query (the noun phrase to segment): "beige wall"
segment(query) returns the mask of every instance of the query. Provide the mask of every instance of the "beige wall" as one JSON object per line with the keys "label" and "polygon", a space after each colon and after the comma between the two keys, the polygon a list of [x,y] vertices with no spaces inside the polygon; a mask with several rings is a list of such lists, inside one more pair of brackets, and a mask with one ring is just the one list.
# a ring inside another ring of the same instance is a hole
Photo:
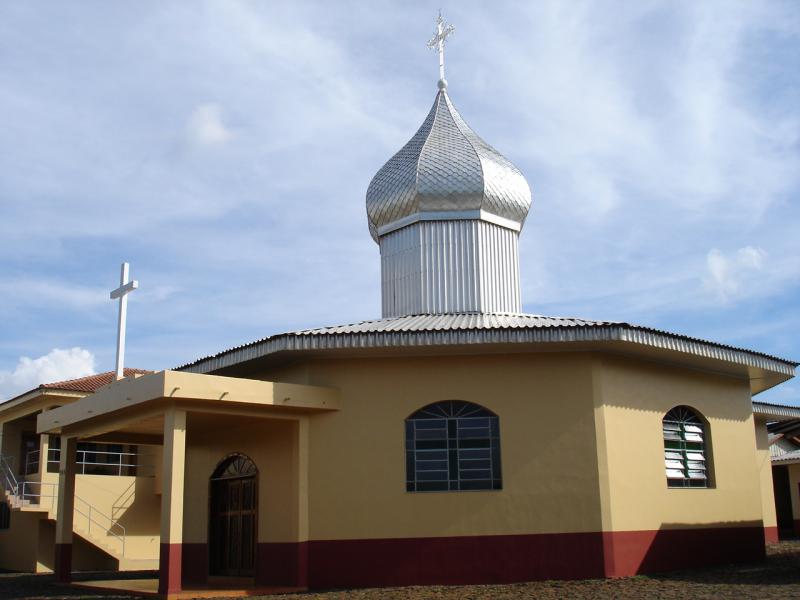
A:
{"label": "beige wall", "polygon": [[756,467],[760,476],[761,497],[762,511],[764,527],[777,527],[777,519],[772,474],[772,468],[766,419],[754,419],[756,443]]}
{"label": "beige wall", "polygon": [[[108,554],[76,535],[73,539],[72,558],[72,568],[77,571],[91,571],[116,570],[118,566],[118,561]],[[55,544],[55,522],[43,518],[39,523],[37,556],[36,561],[36,572],[52,572],[54,568]]]}
{"label": "beige wall", "polygon": [[[310,420],[310,538],[315,539],[367,538],[618,530],[647,530],[678,527],[775,524],[774,507],[765,507],[761,493],[772,485],[766,446],[757,450],[748,381],[605,354],[551,354],[332,360],[320,360],[262,373],[262,377],[341,388],[344,408],[338,413],[314,415]],[[405,493],[403,420],[413,411],[429,403],[449,399],[467,400],[485,406],[500,416],[504,489],[500,491],[423,493]],[[661,423],[665,412],[680,404],[692,406],[708,420],[713,483],[711,489],[668,489],[665,480]]]}
{"label": "beige wall", "polygon": [[[342,539],[593,531],[600,529],[597,469],[592,404],[591,356],[582,354],[543,354],[539,355],[516,355],[328,360],[261,374],[265,377],[341,388],[343,410],[310,417],[309,517],[311,539]],[[481,404],[500,416],[503,491],[406,493],[404,418],[427,404],[453,398]]]}
{"label": "beige wall", "polygon": [[[15,510],[11,513],[10,529],[0,530],[0,568],[26,572],[49,572],[53,570],[55,530],[55,523],[46,519],[46,513]],[[114,569],[118,565],[115,559],[76,536],[73,547],[73,567],[77,570],[91,570]]]}
{"label": "beige wall", "polygon": [[193,427],[193,415],[189,415],[186,456],[183,541],[189,543],[207,542],[208,529],[209,479],[217,465],[231,453],[243,453],[253,460],[259,470],[258,497],[259,508],[258,525],[258,542],[285,542],[298,540],[297,448],[298,420],[219,417],[212,433],[203,427]]}
{"label": "beige wall", "polygon": [[[650,530],[664,528],[737,524],[760,525],[762,521],[762,473],[753,457],[756,441],[749,389],[747,381],[609,356],[595,358],[596,387],[595,410],[597,421],[601,470],[608,474],[603,496],[603,524],[605,530]],[[711,444],[712,485],[710,489],[667,488],[664,470],[662,420],[664,414],[676,405],[687,405],[697,410],[708,422],[707,433]]]}
{"label": "beige wall", "polygon": [[18,571],[26,571],[31,572],[36,570],[37,557],[39,522],[44,518],[44,513],[12,511],[10,518],[10,527],[0,531],[0,568]]}

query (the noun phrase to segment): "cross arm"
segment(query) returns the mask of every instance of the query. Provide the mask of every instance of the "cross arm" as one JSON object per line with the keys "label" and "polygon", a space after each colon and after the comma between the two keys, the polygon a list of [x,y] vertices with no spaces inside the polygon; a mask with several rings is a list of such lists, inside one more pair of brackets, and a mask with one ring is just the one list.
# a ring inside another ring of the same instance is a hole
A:
{"label": "cross arm", "polygon": [[117,299],[138,288],[138,280],[133,280],[129,282],[112,291],[110,294],[110,299]]}

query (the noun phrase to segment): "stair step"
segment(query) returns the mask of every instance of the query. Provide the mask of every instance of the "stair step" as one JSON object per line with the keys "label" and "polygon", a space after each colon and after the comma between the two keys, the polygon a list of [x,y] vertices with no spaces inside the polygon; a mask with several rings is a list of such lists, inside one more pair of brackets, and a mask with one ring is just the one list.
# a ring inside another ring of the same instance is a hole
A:
{"label": "stair step", "polygon": [[121,558],[119,561],[119,571],[126,571],[155,570],[159,568],[159,558]]}

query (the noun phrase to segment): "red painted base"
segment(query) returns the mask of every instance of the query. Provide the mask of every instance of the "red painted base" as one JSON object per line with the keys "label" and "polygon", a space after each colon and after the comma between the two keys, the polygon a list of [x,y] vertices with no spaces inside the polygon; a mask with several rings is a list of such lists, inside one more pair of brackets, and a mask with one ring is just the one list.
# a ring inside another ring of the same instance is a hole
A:
{"label": "red painted base", "polygon": [[764,527],[764,539],[766,543],[779,543],[779,531],[777,526],[772,527]]}
{"label": "red painted base", "polygon": [[[753,561],[763,558],[765,538],[777,537],[777,529],[752,526],[622,532],[390,539],[312,541],[304,543],[258,543],[256,563],[256,585],[304,588],[347,588],[409,585],[507,583],[546,579],[568,579],[616,577],[718,564]],[[183,582],[194,584],[206,582],[208,573],[208,548],[205,544],[162,545],[161,593],[180,591],[180,563],[183,556]]]}
{"label": "red painted base", "polygon": [[182,589],[181,582],[182,552],[182,544],[172,544],[162,543],[160,546],[159,569],[159,585],[158,592],[161,594],[166,594],[178,592]]}
{"label": "red painted base", "polygon": [[685,529],[670,529],[650,531],[608,532],[602,534],[605,560],[605,575],[609,578],[719,564],[755,561],[765,558],[764,527],[726,527],[721,528]]}
{"label": "red painted base", "polygon": [[309,550],[308,543],[259,543],[257,547],[256,570],[256,585],[261,586],[288,586],[306,588],[308,584],[308,554]]}
{"label": "red painted base", "polygon": [[195,586],[204,584],[208,581],[209,567],[209,557],[208,544],[204,543],[184,543],[182,546],[182,583],[186,586]]}
{"label": "red painted base", "polygon": [[728,527],[724,528],[686,529],[628,532],[584,533],[383,540],[309,541],[309,567],[308,584],[310,588],[387,586],[402,585],[507,583],[546,579],[571,579],[624,576],[725,563],[743,562],[763,559],[765,552],[763,527]]}
{"label": "red painted base", "polygon": [[309,588],[413,585],[517,582],[538,579],[564,579],[602,577],[602,541],[599,535],[590,533],[531,535],[327,541],[309,541]]}
{"label": "red painted base", "polygon": [[72,572],[72,543],[55,543],[54,570],[56,581],[60,583],[70,583],[72,578],[71,576]]}

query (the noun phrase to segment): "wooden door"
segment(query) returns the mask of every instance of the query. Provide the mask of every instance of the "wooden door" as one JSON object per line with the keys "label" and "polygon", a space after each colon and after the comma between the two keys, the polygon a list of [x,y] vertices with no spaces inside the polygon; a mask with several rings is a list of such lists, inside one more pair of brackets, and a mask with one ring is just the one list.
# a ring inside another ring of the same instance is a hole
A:
{"label": "wooden door", "polygon": [[256,522],[257,508],[257,489],[255,476],[211,480],[210,526],[210,574],[232,576],[253,576],[255,567]]}

